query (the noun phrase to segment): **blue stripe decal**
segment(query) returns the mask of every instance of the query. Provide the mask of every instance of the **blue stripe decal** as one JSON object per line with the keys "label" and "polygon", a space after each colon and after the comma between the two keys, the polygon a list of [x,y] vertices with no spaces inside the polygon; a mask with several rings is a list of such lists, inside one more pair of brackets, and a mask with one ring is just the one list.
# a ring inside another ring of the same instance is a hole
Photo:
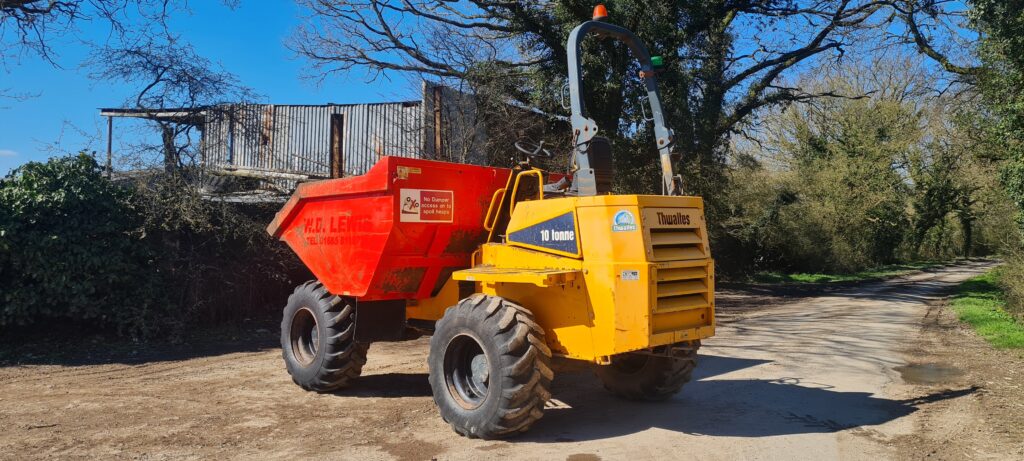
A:
{"label": "blue stripe decal", "polygon": [[516,242],[559,251],[572,254],[578,254],[577,238],[575,231],[573,211],[510,233],[508,237],[508,242]]}

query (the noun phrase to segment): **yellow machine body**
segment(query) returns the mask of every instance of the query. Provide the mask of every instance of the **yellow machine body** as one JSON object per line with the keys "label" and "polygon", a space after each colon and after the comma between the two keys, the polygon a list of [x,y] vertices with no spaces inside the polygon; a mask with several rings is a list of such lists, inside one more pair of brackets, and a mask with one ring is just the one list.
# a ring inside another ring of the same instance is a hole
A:
{"label": "yellow machine body", "polygon": [[[462,436],[491,439],[523,433],[542,416],[551,393],[555,356],[595,363],[594,374],[612,394],[631,400],[661,401],[673,397],[693,376],[702,340],[715,334],[714,262],[711,256],[702,198],[683,196],[683,177],[674,170],[681,159],[658,94],[656,61],[632,31],[603,21],[608,15],[602,6],[594,19],[572,29],[566,46],[572,153],[565,159],[526,137],[515,141],[516,165],[510,169],[449,165],[418,159],[389,160],[362,177],[300,188],[286,209],[309,210],[309,214],[284,213],[269,228],[275,236],[284,227],[286,240],[334,284],[315,281],[300,285],[289,299],[282,323],[282,350],[291,379],[307,390],[333,391],[349,384],[362,371],[369,343],[432,336],[427,361],[432,396],[444,421]],[[649,148],[615,153],[614,144],[587,115],[579,54],[587,35],[623,43],[637,61],[650,117],[635,128],[658,149],[661,195],[616,195],[615,169],[623,155],[649,156]],[[360,225],[345,220],[350,202],[361,206]],[[566,159],[565,171],[549,175],[534,165],[558,165]],[[338,227],[353,239],[322,234]]]}
{"label": "yellow machine body", "polygon": [[714,264],[710,255],[702,200],[698,197],[633,195],[578,196],[513,202],[504,242],[482,244],[470,269],[457,271],[436,297],[411,304],[407,309],[409,319],[436,320],[470,290],[509,299],[529,309],[545,331],[548,345],[555,355],[606,364],[613,355],[672,344],[696,341],[714,335]]}

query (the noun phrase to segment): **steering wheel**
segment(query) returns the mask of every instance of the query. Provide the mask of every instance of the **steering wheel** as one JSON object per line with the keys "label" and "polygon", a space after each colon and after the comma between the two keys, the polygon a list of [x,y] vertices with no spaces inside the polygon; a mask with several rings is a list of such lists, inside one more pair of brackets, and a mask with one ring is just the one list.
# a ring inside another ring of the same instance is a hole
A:
{"label": "steering wheel", "polygon": [[538,144],[528,140],[522,139],[515,142],[514,144],[517,150],[528,157],[541,158],[553,158],[553,154],[542,146],[544,146],[544,141],[540,141]]}

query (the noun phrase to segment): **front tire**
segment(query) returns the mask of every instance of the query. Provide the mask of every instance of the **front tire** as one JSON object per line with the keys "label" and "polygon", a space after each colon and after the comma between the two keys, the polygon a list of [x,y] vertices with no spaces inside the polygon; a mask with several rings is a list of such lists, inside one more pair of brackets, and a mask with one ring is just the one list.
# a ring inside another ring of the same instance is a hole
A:
{"label": "front tire", "polygon": [[467,437],[489,439],[505,437],[525,431],[542,416],[544,404],[550,397],[550,384],[553,378],[550,362],[551,353],[544,340],[544,331],[535,321],[527,309],[501,298],[478,294],[467,298],[447,310],[437,324],[430,344],[429,365],[429,378],[435,402],[443,419],[458,433]]}
{"label": "front tire", "polygon": [[283,355],[287,370],[296,384],[307,390],[321,392],[333,391],[346,386],[361,374],[369,345],[355,341],[356,309],[353,301],[330,294],[319,282],[311,281],[297,287],[289,298],[283,313],[281,328],[281,342]]}
{"label": "front tire", "polygon": [[598,367],[595,372],[610,393],[629,400],[652,401],[663,401],[678,393],[686,383],[690,381],[696,365],[698,342],[694,346],[681,348],[672,351],[665,347],[656,348],[652,353],[629,353],[612,356],[612,364]]}

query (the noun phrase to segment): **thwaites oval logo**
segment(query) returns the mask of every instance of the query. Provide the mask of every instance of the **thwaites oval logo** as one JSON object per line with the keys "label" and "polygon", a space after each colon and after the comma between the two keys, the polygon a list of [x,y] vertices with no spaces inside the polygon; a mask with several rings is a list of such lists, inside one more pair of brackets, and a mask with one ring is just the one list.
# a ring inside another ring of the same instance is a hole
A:
{"label": "thwaites oval logo", "polygon": [[638,230],[635,217],[629,210],[620,210],[613,216],[612,232],[625,232]]}

